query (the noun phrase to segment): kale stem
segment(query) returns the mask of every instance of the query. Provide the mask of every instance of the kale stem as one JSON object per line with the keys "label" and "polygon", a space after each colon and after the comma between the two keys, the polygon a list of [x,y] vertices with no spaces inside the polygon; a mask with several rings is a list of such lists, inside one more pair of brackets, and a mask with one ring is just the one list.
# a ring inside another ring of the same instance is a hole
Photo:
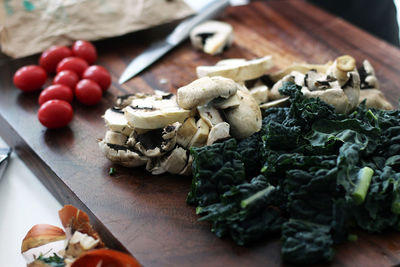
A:
{"label": "kale stem", "polygon": [[374,172],[371,168],[367,167],[363,167],[358,173],[358,175],[356,184],[352,197],[355,204],[355,205],[359,205],[363,203],[365,199]]}
{"label": "kale stem", "polygon": [[391,208],[392,213],[396,214],[400,214],[400,195],[398,194],[396,194],[393,200]]}
{"label": "kale stem", "polygon": [[260,191],[259,191],[253,195],[252,195],[246,199],[241,201],[241,207],[244,208],[245,208],[254,201],[259,198],[263,196],[264,195],[268,195],[271,191],[275,189],[275,187],[271,185],[268,186],[268,187]]}

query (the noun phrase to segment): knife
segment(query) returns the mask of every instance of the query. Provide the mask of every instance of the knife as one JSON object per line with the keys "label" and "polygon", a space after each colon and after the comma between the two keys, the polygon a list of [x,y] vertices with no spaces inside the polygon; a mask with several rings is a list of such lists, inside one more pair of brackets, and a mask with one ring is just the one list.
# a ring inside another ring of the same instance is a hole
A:
{"label": "knife", "polygon": [[0,148],[0,180],[1,180],[5,171],[6,167],[7,166],[9,157],[11,153],[11,148]]}
{"label": "knife", "polygon": [[200,10],[198,14],[183,21],[175,28],[173,32],[166,37],[166,39],[159,41],[153,44],[141,54],[133,60],[132,60],[119,79],[119,84],[122,84],[129,80],[160,58],[169,51],[178,45],[188,37],[192,29],[197,25],[216,16],[229,5],[230,0],[215,0],[210,3]]}

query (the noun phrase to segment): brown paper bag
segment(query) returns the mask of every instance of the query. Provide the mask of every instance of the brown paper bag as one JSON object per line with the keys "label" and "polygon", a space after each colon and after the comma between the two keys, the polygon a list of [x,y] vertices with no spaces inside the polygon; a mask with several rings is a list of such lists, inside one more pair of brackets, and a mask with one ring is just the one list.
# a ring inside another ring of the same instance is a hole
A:
{"label": "brown paper bag", "polygon": [[3,53],[15,58],[31,55],[42,51],[53,45],[67,45],[78,39],[89,40],[96,40],[125,34],[134,31],[151,27],[190,15],[194,11],[181,0],[3,0],[0,6],[0,44]]}

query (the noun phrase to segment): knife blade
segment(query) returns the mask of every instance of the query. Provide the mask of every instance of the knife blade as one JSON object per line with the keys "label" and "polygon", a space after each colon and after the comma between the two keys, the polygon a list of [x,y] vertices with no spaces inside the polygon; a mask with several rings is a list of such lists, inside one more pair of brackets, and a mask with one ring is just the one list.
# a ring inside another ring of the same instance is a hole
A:
{"label": "knife blade", "polygon": [[0,148],[0,180],[1,180],[5,171],[6,167],[8,163],[8,160],[12,150],[10,149],[12,148]]}
{"label": "knife blade", "polygon": [[200,10],[198,14],[183,21],[176,27],[172,33],[167,36],[164,40],[161,40],[153,44],[136,58],[132,60],[122,74],[119,80],[119,84],[122,84],[129,80],[135,76],[160,58],[169,51],[178,45],[188,37],[192,29],[197,25],[216,16],[229,5],[229,0],[215,0]]}

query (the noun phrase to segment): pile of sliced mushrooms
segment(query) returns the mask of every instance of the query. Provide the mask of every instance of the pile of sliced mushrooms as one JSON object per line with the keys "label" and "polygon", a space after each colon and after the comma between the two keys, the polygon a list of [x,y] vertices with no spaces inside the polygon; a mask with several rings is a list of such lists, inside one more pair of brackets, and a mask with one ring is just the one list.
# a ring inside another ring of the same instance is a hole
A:
{"label": "pile of sliced mushrooms", "polygon": [[103,140],[99,140],[99,145],[105,156],[113,162],[128,167],[145,166],[147,171],[155,175],[167,172],[182,175],[190,175],[192,160],[189,151],[189,147],[202,147],[232,137],[239,139],[245,138],[260,130],[262,121],[261,109],[288,105],[288,98],[280,94],[278,90],[284,81],[291,81],[302,87],[301,91],[307,97],[320,99],[334,106],[338,113],[349,113],[362,101],[366,98],[366,106],[382,109],[392,109],[391,105],[383,96],[372,65],[366,59],[358,70],[355,59],[347,54],[325,64],[295,64],[278,72],[266,74],[273,66],[272,57],[268,56],[251,60],[239,59],[225,59],[212,66],[199,66],[196,71],[198,79],[178,89],[176,95],[160,91],[156,91],[151,95],[141,93],[117,97],[116,106],[107,110],[103,116],[108,129]]}

